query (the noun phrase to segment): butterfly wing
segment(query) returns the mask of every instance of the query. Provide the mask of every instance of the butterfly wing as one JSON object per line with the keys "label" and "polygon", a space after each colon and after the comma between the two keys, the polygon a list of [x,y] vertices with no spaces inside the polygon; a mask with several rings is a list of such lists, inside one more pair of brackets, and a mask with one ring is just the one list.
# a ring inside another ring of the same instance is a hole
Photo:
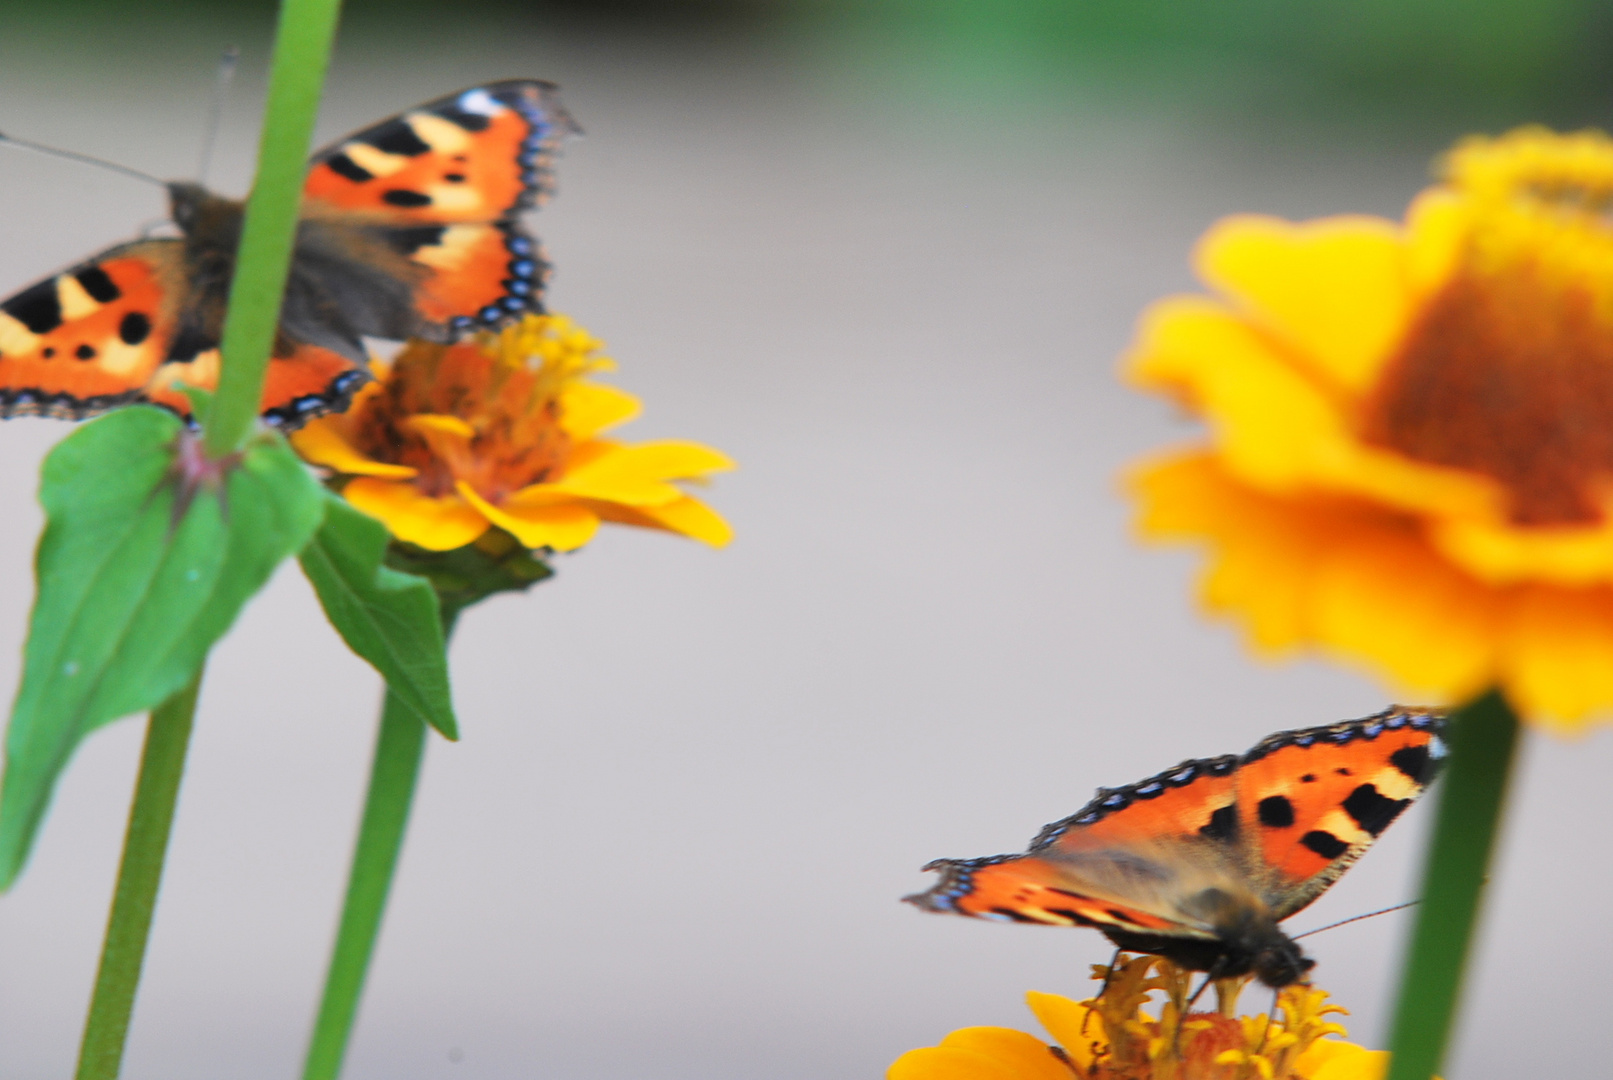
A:
{"label": "butterfly wing", "polygon": [[1393,707],[1366,719],[1273,735],[1244,755],[1236,772],[1238,827],[1253,883],[1277,919],[1284,919],[1308,905],[1327,889],[1426,788],[1446,754],[1443,716],[1430,710]]}
{"label": "butterfly wing", "polygon": [[521,312],[541,309],[541,292],[549,270],[538,245],[514,220],[521,211],[542,203],[552,191],[552,164],[564,136],[579,130],[558,102],[554,85],[536,80],[511,80],[476,87],[432,101],[342,140],[314,155],[305,187],[305,211],[312,219],[339,221],[355,232],[352,246],[394,251],[415,269],[410,278],[418,313],[438,329],[425,335],[443,338],[476,326],[494,326]]}
{"label": "butterfly wing", "polygon": [[35,415],[81,419],[138,399],[166,356],[175,330],[184,284],[181,241],[165,239],[137,242],[112,249],[87,262],[34,284],[0,303],[0,416]]}
{"label": "butterfly wing", "polygon": [[1001,920],[1087,926],[1130,935],[1215,942],[1214,911],[1196,909],[1193,898],[1213,888],[1221,898],[1236,897],[1252,903],[1241,881],[1235,823],[1235,756],[1189,761],[1128,787],[1103,790],[1077,814],[1045,827],[1025,854],[966,860],[941,860],[927,865],[943,875],[929,891],[905,899],[924,909]]}

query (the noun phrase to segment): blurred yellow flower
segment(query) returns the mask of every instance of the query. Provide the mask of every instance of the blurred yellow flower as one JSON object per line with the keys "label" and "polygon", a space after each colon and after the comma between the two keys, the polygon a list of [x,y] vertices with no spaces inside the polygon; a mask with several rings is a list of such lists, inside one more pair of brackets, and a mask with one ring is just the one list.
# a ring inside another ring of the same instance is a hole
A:
{"label": "blurred yellow flower", "polygon": [[[1281,1023],[1268,1016],[1234,1017],[1238,979],[1217,983],[1221,1006],[1213,1012],[1184,1013],[1191,974],[1155,956],[1138,956],[1117,965],[1112,978],[1102,965],[1094,972],[1106,985],[1100,997],[1079,1002],[1062,996],[1032,992],[1026,996],[1030,1008],[1054,1040],[1051,1044],[1024,1032],[1004,1028],[974,1027],[951,1032],[938,1046],[915,1049],[901,1056],[887,1071],[887,1080],[1382,1080],[1389,1056],[1331,1037],[1345,1034],[1343,1027],[1324,1018],[1344,1009],[1325,1004],[1326,992],[1296,984],[1280,994]],[[1157,1017],[1142,1010],[1156,990],[1165,993]]]}
{"label": "blurred yellow flower", "polygon": [[697,443],[670,440],[627,445],[600,434],[638,415],[639,401],[621,390],[588,381],[587,376],[614,366],[597,352],[603,344],[562,315],[528,316],[521,322],[472,343],[445,345],[410,343],[390,365],[374,364],[377,380],[358,392],[348,412],[314,420],[291,437],[304,459],[332,470],[351,504],[384,522],[396,538],[432,551],[452,550],[476,541],[491,526],[500,527],[529,549],[575,550],[591,539],[602,521],[668,530],[720,548],[732,538],[723,518],[675,484],[734,467],[727,456]]}
{"label": "blurred yellow flower", "polygon": [[1613,219],[1613,140],[1595,132],[1564,136],[1531,128],[1461,143],[1445,161],[1443,182],[1417,197],[1402,224],[1369,217],[1338,217],[1297,224],[1256,216],[1229,217],[1212,228],[1196,250],[1197,273],[1219,296],[1170,297],[1147,310],[1124,368],[1135,384],[1169,393],[1208,421],[1210,443],[1146,462],[1132,477],[1145,536],[1207,542],[1213,554],[1202,586],[1206,606],[1237,618],[1258,650],[1275,653],[1309,645],[1377,672],[1402,695],[1455,703],[1496,685],[1528,718],[1566,730],[1613,709]]}

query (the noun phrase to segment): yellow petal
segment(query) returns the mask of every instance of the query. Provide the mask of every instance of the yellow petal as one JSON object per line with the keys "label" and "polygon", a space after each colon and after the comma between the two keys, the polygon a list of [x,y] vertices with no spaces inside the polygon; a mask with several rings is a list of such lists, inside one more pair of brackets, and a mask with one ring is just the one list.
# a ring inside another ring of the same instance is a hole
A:
{"label": "yellow petal", "polygon": [[1561,734],[1578,731],[1589,716],[1613,712],[1613,597],[1613,588],[1601,587],[1574,590],[1537,585],[1520,591],[1507,621],[1502,660],[1502,684],[1510,701],[1524,714]]}
{"label": "yellow petal", "polygon": [[359,477],[349,482],[341,491],[345,498],[360,510],[382,521],[398,539],[432,550],[442,551],[455,549],[476,540],[488,528],[488,519],[456,495],[433,497],[424,495],[411,485],[377,478]]}
{"label": "yellow petal", "polygon": [[1055,1057],[1048,1046],[1027,1033],[1003,1028],[975,1027],[952,1032],[936,1047],[927,1047],[907,1052],[887,1070],[887,1080],[1072,1080],[1071,1071]]}
{"label": "yellow petal", "polygon": [[1136,343],[1125,361],[1127,375],[1142,386],[1172,390],[1205,414],[1230,467],[1249,482],[1271,490],[1286,490],[1341,471],[1342,460],[1353,455],[1354,441],[1335,402],[1246,323],[1219,304],[1200,297],[1176,297],[1156,303],[1143,315]]}
{"label": "yellow petal", "polygon": [[652,506],[668,504],[684,497],[684,491],[666,482],[671,479],[697,478],[713,472],[734,468],[733,461],[719,452],[696,443],[669,440],[635,445],[618,445],[584,456],[574,454],[565,474],[555,482],[544,486],[580,497],[639,506]]}
{"label": "yellow petal", "polygon": [[1584,585],[1613,582],[1613,508],[1604,499],[1603,522],[1593,526],[1515,526],[1499,512],[1478,517],[1468,516],[1433,522],[1429,534],[1438,548],[1455,562],[1489,584],[1501,585],[1531,580],[1570,585]]}
{"label": "yellow petal", "polygon": [[1084,1070],[1090,1067],[1095,1051],[1106,1046],[1105,1031],[1101,1018],[1084,1005],[1065,996],[1029,991],[1026,996],[1028,1005],[1044,1027],[1077,1065]]}
{"label": "yellow petal", "polygon": [[411,467],[375,461],[352,447],[337,430],[334,422],[321,417],[310,422],[290,436],[290,441],[300,456],[311,463],[328,467],[342,474],[400,479],[414,477],[418,471]]}
{"label": "yellow petal", "polygon": [[465,482],[460,481],[457,486],[460,495],[492,522],[512,534],[527,548],[548,548],[558,551],[572,551],[586,544],[596,533],[600,517],[586,505],[575,501],[540,504],[517,504],[508,499],[496,506],[486,501]]}
{"label": "yellow petal", "polygon": [[1412,314],[1412,295],[1407,278],[1406,247],[1400,228],[1388,220],[1363,216],[1339,216],[1298,224],[1270,217],[1241,215],[1217,222],[1201,241],[1195,259],[1200,278],[1243,304],[1243,314],[1293,348],[1295,361],[1306,365],[1341,389],[1355,396],[1370,387],[1403,333]]}
{"label": "yellow petal", "polygon": [[567,386],[559,395],[561,428],[575,439],[587,439],[602,431],[633,419],[640,413],[642,406],[636,397],[612,386],[579,382]]}
{"label": "yellow petal", "polygon": [[[1391,1055],[1386,1051],[1373,1051],[1348,1044],[1336,1044],[1349,1049],[1334,1053],[1323,1060],[1313,1063],[1314,1073],[1301,1069],[1301,1073],[1310,1080],[1381,1080],[1387,1073]],[[1330,1040],[1322,1040],[1301,1056],[1296,1065],[1306,1062],[1316,1048],[1332,1044]]]}
{"label": "yellow petal", "polygon": [[605,502],[594,502],[590,504],[602,519],[618,523],[660,529],[677,533],[718,548],[724,547],[732,540],[733,530],[725,520],[708,506],[689,496],[685,496],[676,502],[654,507],[637,507]]}
{"label": "yellow petal", "polygon": [[1418,698],[1449,701],[1475,693],[1495,675],[1496,631],[1503,613],[1497,596],[1450,566],[1399,516],[1356,500],[1267,496],[1236,481],[1208,454],[1185,454],[1155,462],[1135,472],[1130,481],[1142,504],[1141,531],[1154,538],[1208,542],[1212,553],[1202,584],[1205,606],[1236,617],[1257,647],[1271,652],[1314,643],[1330,654],[1371,667],[1401,691]]}
{"label": "yellow petal", "polygon": [[423,434],[432,433],[453,436],[467,440],[475,438],[476,433],[475,428],[462,418],[448,414],[435,414],[421,413],[408,417],[406,424]]}

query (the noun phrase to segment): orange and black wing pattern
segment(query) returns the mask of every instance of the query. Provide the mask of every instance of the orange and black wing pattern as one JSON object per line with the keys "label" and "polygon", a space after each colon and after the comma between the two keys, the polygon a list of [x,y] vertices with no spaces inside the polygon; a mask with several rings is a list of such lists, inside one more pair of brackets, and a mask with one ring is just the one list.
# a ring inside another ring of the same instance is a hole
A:
{"label": "orange and black wing pattern", "polygon": [[941,879],[929,891],[905,898],[923,909],[991,919],[1091,927],[1162,936],[1214,939],[1213,927],[1181,910],[1178,900],[1195,887],[1236,888],[1238,877],[1235,804],[1236,756],[1188,761],[1140,782],[1117,789],[1102,789],[1080,812],[1045,827],[1024,854],[931,862],[924,869],[941,871]]}
{"label": "orange and black wing pattern", "polygon": [[478,86],[428,103],[343,139],[314,156],[305,187],[305,213],[314,218],[337,218],[368,230],[418,268],[414,294],[420,315],[454,333],[501,323],[527,311],[542,311],[541,296],[549,268],[538,245],[515,220],[522,210],[541,204],[553,191],[553,163],[564,137],[579,130],[559,103],[554,85],[536,80],[510,80]]}
{"label": "orange and black wing pattern", "polygon": [[1431,710],[1396,707],[1362,720],[1272,735],[1243,756],[1237,773],[1239,827],[1255,889],[1279,921],[1302,909],[1327,889],[1428,786],[1446,755],[1443,715]]}
{"label": "orange and black wing pattern", "polygon": [[1091,927],[1145,938],[1216,939],[1218,928],[1196,900],[1214,894],[1279,921],[1303,907],[1328,887],[1430,782],[1445,754],[1442,716],[1431,711],[1395,707],[1365,719],[1273,735],[1244,755],[1192,760],[1127,787],[1101,790],[1081,812],[1046,827],[1024,854],[932,862],[924,869],[940,871],[942,877],[929,891],[905,898],[923,909],[990,919]]}

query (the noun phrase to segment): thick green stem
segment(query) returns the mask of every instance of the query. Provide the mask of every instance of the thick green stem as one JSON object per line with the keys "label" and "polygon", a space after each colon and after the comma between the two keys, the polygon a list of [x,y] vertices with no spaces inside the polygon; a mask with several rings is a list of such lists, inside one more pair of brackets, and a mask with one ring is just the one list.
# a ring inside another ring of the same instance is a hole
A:
{"label": "thick green stem", "polygon": [[340,0],[282,0],[273,54],[256,178],[247,205],[221,346],[223,360],[217,391],[204,422],[205,447],[210,457],[218,459],[240,448],[258,414],[265,376],[291,260],[307,158],[340,8]]}
{"label": "thick green stem", "polygon": [[1450,727],[1451,755],[1440,785],[1435,821],[1424,864],[1420,905],[1404,963],[1390,1045],[1393,1055],[1388,1080],[1429,1080],[1441,1066],[1458,1005],[1464,970],[1477,920],[1516,749],[1519,722],[1500,692],[1492,691],[1458,710]]}
{"label": "thick green stem", "polygon": [[194,680],[151,713],[98,973],[85,1028],[76,1075],[77,1080],[114,1080],[118,1076],[146,949],[190,737],[201,676],[199,671]]}
{"label": "thick green stem", "polygon": [[322,998],[304,1066],[304,1080],[334,1080],[340,1072],[399,857],[422,760],[427,728],[423,720],[388,690],[384,702],[363,814],[353,857],[343,909]]}

